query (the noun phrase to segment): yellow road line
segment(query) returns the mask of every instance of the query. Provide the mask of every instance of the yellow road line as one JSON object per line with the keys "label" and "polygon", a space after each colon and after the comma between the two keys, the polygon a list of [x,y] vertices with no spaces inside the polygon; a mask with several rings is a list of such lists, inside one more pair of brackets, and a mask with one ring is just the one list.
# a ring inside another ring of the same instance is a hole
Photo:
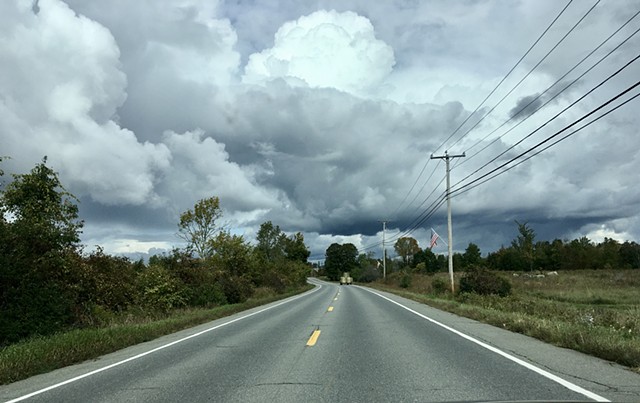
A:
{"label": "yellow road line", "polygon": [[334,308],[335,307],[331,306],[328,308],[328,312],[332,312]]}
{"label": "yellow road line", "polygon": [[316,343],[319,336],[321,332],[320,330],[315,330],[312,334],[307,343],[306,346],[314,346]]}

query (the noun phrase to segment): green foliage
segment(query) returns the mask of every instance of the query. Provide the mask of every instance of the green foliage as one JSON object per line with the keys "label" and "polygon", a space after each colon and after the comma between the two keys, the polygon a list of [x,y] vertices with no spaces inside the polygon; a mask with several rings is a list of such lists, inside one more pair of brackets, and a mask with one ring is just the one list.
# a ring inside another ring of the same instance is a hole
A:
{"label": "green foliage", "polygon": [[303,263],[307,263],[307,261],[310,255],[310,252],[304,242],[304,237],[302,233],[299,232],[286,239],[288,240],[285,243],[284,250],[287,259],[291,261],[295,261]]}
{"label": "green foliage", "polygon": [[640,268],[640,246],[635,242],[628,242],[628,241],[620,245],[619,251],[620,259],[620,263],[625,267],[636,269]]}
{"label": "green foliage", "polygon": [[239,276],[229,276],[223,275],[218,279],[228,303],[233,304],[245,302],[248,298],[252,296],[254,288],[248,278]]}
{"label": "green foliage", "polygon": [[213,254],[211,247],[211,240],[219,228],[216,221],[222,216],[222,212],[218,197],[211,197],[198,201],[192,210],[190,209],[180,215],[180,220],[178,226],[178,236],[185,240],[189,245],[201,258],[205,259],[210,258]]}
{"label": "green foliage", "polygon": [[136,288],[139,290],[137,303],[141,308],[152,311],[157,310],[164,312],[168,312],[173,309],[186,306],[186,299],[184,293],[184,284],[174,275],[165,268],[160,266],[152,265],[145,269],[136,279]]}
{"label": "green foliage", "polygon": [[280,230],[279,226],[275,225],[270,221],[261,224],[256,237],[257,241],[256,252],[261,262],[274,262],[283,260],[285,253],[284,251],[286,239],[286,235]]}
{"label": "green foliage", "polygon": [[276,225],[269,221],[262,224],[257,235],[257,244],[254,252],[259,268],[253,271],[253,280],[256,285],[273,287],[278,293],[283,292],[290,287],[304,284],[310,271],[310,266],[306,263],[309,255],[309,251],[304,243],[304,237],[300,232],[289,237]]}
{"label": "green foliage", "polygon": [[533,266],[534,250],[533,248],[534,244],[535,234],[534,230],[529,227],[526,222],[522,223],[515,221],[518,227],[519,234],[516,239],[512,241],[512,248],[518,252],[520,257],[525,260],[528,265],[529,270],[533,270]]}
{"label": "green foliage", "polygon": [[159,266],[164,268],[170,272],[178,278],[184,286],[183,295],[188,306],[203,307],[208,307],[226,304],[226,298],[221,286],[217,281],[216,274],[209,268],[205,266],[201,260],[193,257],[189,252],[177,249],[174,249],[170,255],[158,256],[153,256],[149,262],[149,266]]}
{"label": "green foliage", "polygon": [[508,296],[511,292],[511,283],[506,279],[488,270],[480,268],[472,268],[466,272],[464,276],[460,279],[459,292],[461,293],[473,293],[481,295],[497,295],[503,297]]}
{"label": "green foliage", "polygon": [[431,284],[432,290],[435,294],[443,294],[449,290],[449,285],[443,278],[439,277],[434,277],[432,280]]}
{"label": "green foliage", "polygon": [[357,259],[358,266],[351,271],[351,274],[354,280],[358,282],[362,282],[366,283],[374,281],[381,277],[381,264],[378,260],[374,258],[374,252],[370,252],[367,254],[360,254]]}
{"label": "green foliage", "polygon": [[264,296],[267,287],[280,294],[304,284],[310,268],[306,263],[309,253],[301,232],[288,237],[270,222],[263,224],[258,237],[259,247],[255,248],[242,237],[220,230],[217,223],[221,213],[218,197],[201,200],[191,209],[180,216],[179,235],[190,244],[185,250],[175,249],[171,254],[151,257],[147,266],[141,261],[133,263],[127,258],[106,255],[101,247],[84,257],[79,246],[79,232],[82,227],[74,197],[64,189],[55,172],[45,165],[46,159],[28,174],[14,176],[14,180],[0,194],[0,305],[0,346],[38,335],[45,335],[74,327],[107,326],[122,317],[160,315],[182,307],[206,307],[246,301],[258,286]]}
{"label": "green foliage", "polygon": [[358,251],[356,247],[352,243],[342,244],[334,243],[327,248],[325,256],[325,270],[328,278],[333,281],[337,281],[343,272],[352,272],[358,265],[357,259]]}
{"label": "green foliage", "polygon": [[0,198],[0,304],[2,311],[0,319],[0,344],[14,341],[32,334],[48,334],[59,330],[73,323],[76,315],[76,303],[82,288],[82,273],[73,263],[78,250],[79,234],[82,223],[77,217],[78,207],[72,202],[76,199],[63,188],[56,173],[46,165],[46,158],[27,174],[13,176],[13,181],[7,185]]}
{"label": "green foliage", "polygon": [[614,268],[640,268],[640,246],[634,242],[626,242],[622,244],[615,240],[606,237],[602,243],[595,244],[587,238],[583,237],[569,241],[564,241],[556,239],[551,242],[546,241],[536,242],[533,248],[533,259],[532,264],[525,252],[527,247],[522,248],[517,245],[525,244],[522,233],[519,238],[513,241],[511,246],[507,248],[503,247],[497,251],[489,254],[486,260],[487,266],[495,270],[529,271],[533,268],[542,271],[590,270]]}
{"label": "green foliage", "polygon": [[394,245],[394,248],[396,252],[402,259],[404,266],[409,266],[410,262],[410,258],[420,251],[420,247],[415,239],[411,237],[402,237],[398,239]]}
{"label": "green foliage", "polygon": [[221,231],[216,237],[211,240],[211,249],[214,253],[210,259],[212,266],[232,276],[241,276],[249,273],[254,266],[252,248],[250,244],[244,240],[243,236],[233,235],[225,231]]}
{"label": "green foliage", "polygon": [[91,254],[83,261],[76,264],[82,264],[88,279],[88,285],[86,301],[99,306],[106,310],[114,312],[121,312],[126,310],[134,303],[136,291],[135,287],[136,273],[132,264],[126,257],[115,257],[104,254],[103,249],[98,247],[96,251]]}
{"label": "green foliage", "polygon": [[468,267],[480,265],[482,264],[482,259],[480,249],[477,245],[473,243],[469,243],[467,248],[462,256],[463,267]]}
{"label": "green foliage", "polygon": [[411,274],[409,273],[403,273],[399,283],[399,286],[402,288],[408,288],[411,286],[412,278]]}
{"label": "green foliage", "polygon": [[429,249],[425,249],[415,253],[412,260],[415,268],[418,273],[428,274],[432,274],[437,272],[446,270],[446,259],[441,259],[436,255]]}

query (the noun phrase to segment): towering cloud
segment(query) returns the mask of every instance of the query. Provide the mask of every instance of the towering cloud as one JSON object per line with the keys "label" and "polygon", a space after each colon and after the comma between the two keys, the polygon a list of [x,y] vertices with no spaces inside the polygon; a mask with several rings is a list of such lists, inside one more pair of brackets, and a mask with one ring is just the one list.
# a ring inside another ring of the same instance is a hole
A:
{"label": "towering cloud", "polygon": [[373,26],[369,20],[353,12],[338,13],[334,10],[330,11],[321,10],[293,21],[287,22],[276,31],[274,47],[252,54],[246,67],[243,81],[247,83],[259,83],[278,78],[282,78],[294,85],[298,83],[312,87],[328,87],[358,94],[365,94],[376,90],[386,76],[390,73],[395,62],[392,48],[382,41],[376,38]]}

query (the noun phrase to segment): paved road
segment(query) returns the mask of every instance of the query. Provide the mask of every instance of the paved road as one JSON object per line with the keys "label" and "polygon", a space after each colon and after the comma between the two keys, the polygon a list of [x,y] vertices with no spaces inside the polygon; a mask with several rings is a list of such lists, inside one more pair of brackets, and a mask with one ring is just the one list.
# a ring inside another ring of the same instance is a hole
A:
{"label": "paved road", "polygon": [[96,360],[0,387],[0,400],[6,401],[34,393],[27,401],[46,402],[140,402],[212,401],[257,402],[344,401],[354,402],[389,401],[597,400],[602,399],[640,401],[640,376],[600,360],[540,343],[525,337],[442,312],[413,302],[356,286],[339,286],[313,280],[318,286],[309,293],[132,347]]}

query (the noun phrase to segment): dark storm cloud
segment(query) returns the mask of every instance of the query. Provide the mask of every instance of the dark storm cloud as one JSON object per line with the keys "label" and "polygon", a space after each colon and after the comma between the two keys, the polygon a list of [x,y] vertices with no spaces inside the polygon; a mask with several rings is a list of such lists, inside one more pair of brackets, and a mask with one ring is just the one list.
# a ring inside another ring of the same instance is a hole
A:
{"label": "dark storm cloud", "polygon": [[531,115],[536,112],[539,107],[543,104],[543,98],[538,94],[534,94],[524,97],[520,98],[516,104],[516,106],[511,109],[509,113],[509,118],[514,118],[523,119]]}

